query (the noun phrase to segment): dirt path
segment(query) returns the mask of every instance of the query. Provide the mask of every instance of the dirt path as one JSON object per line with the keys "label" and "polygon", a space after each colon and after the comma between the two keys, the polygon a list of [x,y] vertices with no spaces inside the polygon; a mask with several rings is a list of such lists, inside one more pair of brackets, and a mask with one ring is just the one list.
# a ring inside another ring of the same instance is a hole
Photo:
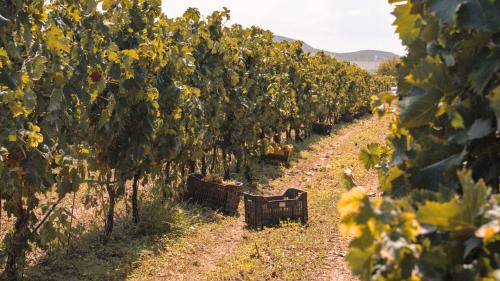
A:
{"label": "dirt path", "polygon": [[[262,278],[282,280],[300,280],[305,276],[309,276],[307,280],[357,280],[352,275],[344,259],[347,252],[348,241],[342,238],[337,230],[338,217],[334,206],[336,201],[344,190],[340,185],[339,176],[345,167],[353,168],[356,182],[372,194],[376,194],[377,179],[375,173],[366,171],[359,165],[358,156],[360,149],[370,142],[382,142],[385,136],[388,120],[370,117],[340,127],[329,137],[316,138],[314,142],[300,152],[292,167],[281,170],[282,176],[271,181],[261,189],[265,193],[280,193],[292,186],[304,189],[311,193],[309,208],[311,223],[305,234],[292,233],[293,237],[302,237],[297,242],[298,247],[313,248],[305,250],[304,256],[312,260],[303,262],[311,269],[300,269],[296,275],[287,275],[278,269],[271,272],[264,268],[286,261],[287,257],[276,256],[273,254],[284,249],[274,249],[274,241],[282,241],[279,231],[288,231],[279,229],[259,232],[245,229],[244,216],[224,218],[221,222],[202,226],[192,234],[166,246],[160,255],[153,255],[142,262],[137,271],[132,273],[128,278],[145,280],[144,267],[150,267],[148,280],[246,280],[245,276],[253,276],[251,272],[262,271]],[[259,250],[257,242],[270,245]],[[239,213],[243,213],[241,205]]]}

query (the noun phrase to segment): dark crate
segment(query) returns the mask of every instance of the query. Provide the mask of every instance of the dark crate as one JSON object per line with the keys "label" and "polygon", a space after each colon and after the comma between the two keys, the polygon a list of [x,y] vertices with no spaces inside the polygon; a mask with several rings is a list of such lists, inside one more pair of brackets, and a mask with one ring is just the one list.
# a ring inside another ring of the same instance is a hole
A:
{"label": "dark crate", "polygon": [[244,193],[245,216],[245,220],[248,226],[254,228],[278,224],[282,220],[288,219],[295,220],[300,220],[304,225],[308,220],[307,197],[307,192],[294,188],[290,188],[281,196],[270,196],[252,195],[248,193]]}
{"label": "dark crate", "polygon": [[331,124],[319,123],[316,122],[312,124],[312,129],[313,133],[323,135],[330,135],[332,130],[332,126]]}
{"label": "dark crate", "polygon": [[341,118],[342,121],[345,122],[349,123],[353,121],[354,120],[354,116],[348,113],[344,114],[343,114]]}
{"label": "dark crate", "polygon": [[370,114],[371,114],[371,111],[369,110],[363,109],[365,110],[362,110],[355,114],[354,115],[353,117],[356,118],[361,118]]}
{"label": "dark crate", "polygon": [[188,177],[187,183],[188,197],[195,202],[204,203],[213,207],[222,209],[227,212],[234,213],[237,211],[242,192],[242,183],[238,183],[237,185],[225,185],[203,180],[203,176],[200,174],[191,173]]}
{"label": "dark crate", "polygon": [[277,154],[273,153],[269,153],[263,156],[262,159],[263,160],[268,163],[274,163],[279,162],[284,163],[287,165],[289,165],[291,160],[291,157],[293,153],[293,147],[289,150],[285,151],[284,155]]}

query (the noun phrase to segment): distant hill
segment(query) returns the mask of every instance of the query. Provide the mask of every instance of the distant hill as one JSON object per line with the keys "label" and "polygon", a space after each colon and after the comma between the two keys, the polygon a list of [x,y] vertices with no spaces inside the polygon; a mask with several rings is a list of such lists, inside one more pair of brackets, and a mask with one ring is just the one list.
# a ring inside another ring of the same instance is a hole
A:
{"label": "distant hill", "polygon": [[[303,47],[304,48],[302,48],[304,52],[308,52],[312,54],[314,54],[320,51],[321,50],[316,49],[304,42]],[[281,42],[286,41],[288,42],[297,41],[296,39],[292,39],[287,37],[275,35],[274,36],[273,40],[276,42]]]}
{"label": "distant hill", "polygon": [[[356,64],[362,68],[370,72],[374,72],[377,68],[380,63],[381,62],[389,58],[395,57],[399,57],[398,55],[391,52],[382,51],[376,50],[362,50],[360,51],[341,53],[327,51],[323,51],[326,53],[335,56],[337,59],[351,62]],[[307,52],[314,54],[322,50],[320,50],[315,48],[304,42],[303,49],[306,53]],[[277,42],[288,41],[297,41],[296,39],[275,35],[273,40]]]}

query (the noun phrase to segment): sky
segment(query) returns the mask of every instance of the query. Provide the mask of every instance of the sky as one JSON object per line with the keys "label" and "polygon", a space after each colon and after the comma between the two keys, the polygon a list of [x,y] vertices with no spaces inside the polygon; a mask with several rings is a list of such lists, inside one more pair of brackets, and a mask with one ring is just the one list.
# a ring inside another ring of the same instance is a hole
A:
{"label": "sky", "polygon": [[209,15],[213,11],[227,7],[231,12],[231,19],[228,24],[238,23],[245,27],[256,26],[271,30],[275,34],[303,41],[315,48],[335,52],[348,52],[369,49],[387,51],[402,55],[406,52],[392,26],[395,17],[391,14],[392,8],[386,0],[162,0],[163,11],[170,17],[181,16],[188,7],[197,7],[203,16]]}

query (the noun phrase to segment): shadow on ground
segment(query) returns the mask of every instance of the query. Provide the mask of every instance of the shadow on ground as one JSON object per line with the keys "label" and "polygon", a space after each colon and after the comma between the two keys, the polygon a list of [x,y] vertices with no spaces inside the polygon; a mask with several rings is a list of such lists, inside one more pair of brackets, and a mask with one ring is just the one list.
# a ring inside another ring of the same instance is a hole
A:
{"label": "shadow on ground", "polygon": [[197,204],[189,205],[183,202],[166,202],[155,201],[141,206],[141,219],[139,225],[134,225],[129,217],[121,216],[115,220],[115,229],[111,237],[105,242],[102,237],[103,230],[96,228],[72,240],[69,249],[65,246],[54,250],[39,260],[36,265],[26,268],[23,280],[125,280],[128,274],[134,267],[134,262],[140,259],[141,255],[158,253],[163,250],[159,241],[166,240],[173,240],[189,233],[193,226],[215,222],[222,219],[222,214]]}

